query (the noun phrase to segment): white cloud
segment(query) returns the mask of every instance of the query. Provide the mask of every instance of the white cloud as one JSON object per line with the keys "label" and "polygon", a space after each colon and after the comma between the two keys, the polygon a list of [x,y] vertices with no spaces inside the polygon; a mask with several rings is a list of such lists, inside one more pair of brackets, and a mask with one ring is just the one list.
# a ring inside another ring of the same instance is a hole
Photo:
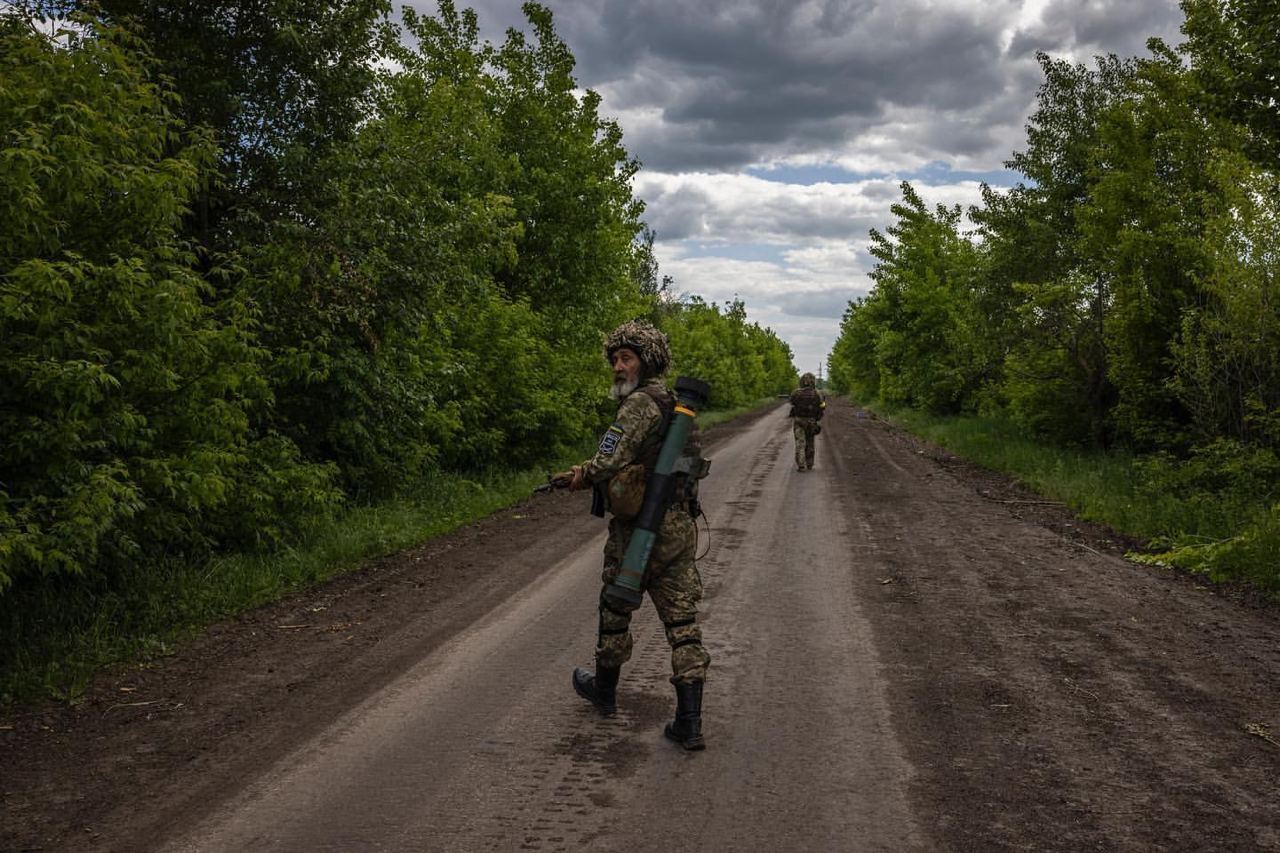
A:
{"label": "white cloud", "polygon": [[[889,205],[902,197],[899,178],[874,179],[843,183],[789,184],[743,174],[681,174],[641,173],[636,180],[636,193],[647,202],[646,217],[662,243],[694,240],[704,246],[734,246],[751,243],[795,249],[821,248],[830,253],[832,244],[847,252],[850,246],[865,240],[871,227],[885,223]],[[936,185],[913,180],[913,184],[927,203],[966,206],[980,202],[980,186],[975,180]],[[797,260],[818,256],[814,254],[794,255]]]}
{"label": "white cloud", "polygon": [[836,274],[848,275],[849,270],[859,268],[862,252],[859,243],[826,243],[817,245],[789,250],[784,253],[784,260],[789,267],[814,277]]}
{"label": "white cloud", "polygon": [[[746,174],[714,173],[669,174],[642,171],[636,181],[636,193],[647,201],[646,217],[661,241],[696,239],[706,244],[809,245],[833,240],[854,241],[865,238],[869,228],[883,220],[889,203],[900,196],[899,180],[886,178],[844,183],[787,184]],[[930,189],[942,201],[977,201],[977,184],[968,183]]]}
{"label": "white cloud", "polygon": [[[792,348],[796,365],[803,370],[818,370],[838,334],[840,319],[848,299],[864,294],[870,282],[856,268],[816,278],[803,270],[786,264],[712,257],[687,257],[677,248],[659,247],[659,260],[664,271],[674,277],[678,291],[700,295],[707,301],[723,305],[737,298],[744,299],[749,320],[770,328]],[[830,311],[826,316],[813,316],[803,312],[806,298],[825,302],[822,307]]]}

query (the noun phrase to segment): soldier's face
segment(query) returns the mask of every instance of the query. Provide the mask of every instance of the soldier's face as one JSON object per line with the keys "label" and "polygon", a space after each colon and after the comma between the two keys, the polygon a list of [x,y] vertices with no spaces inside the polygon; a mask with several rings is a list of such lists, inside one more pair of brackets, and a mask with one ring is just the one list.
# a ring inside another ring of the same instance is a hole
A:
{"label": "soldier's face", "polygon": [[635,352],[626,348],[619,348],[612,357],[612,365],[614,373],[614,381],[610,390],[610,396],[615,399],[621,399],[626,397],[638,387],[641,368],[641,362]]}
{"label": "soldier's face", "polygon": [[641,362],[637,355],[630,349],[624,347],[619,349],[614,353],[612,361],[615,383],[624,383],[629,384],[637,382],[641,366]]}

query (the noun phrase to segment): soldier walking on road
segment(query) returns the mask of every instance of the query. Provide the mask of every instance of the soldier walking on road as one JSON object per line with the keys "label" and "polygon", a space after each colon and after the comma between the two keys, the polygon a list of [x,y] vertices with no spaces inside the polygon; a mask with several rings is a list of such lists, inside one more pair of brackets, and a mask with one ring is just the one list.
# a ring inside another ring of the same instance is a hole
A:
{"label": "soldier walking on road", "polygon": [[[615,329],[606,340],[605,357],[615,373],[611,396],[620,401],[615,421],[604,434],[595,455],[563,476],[571,478],[570,489],[594,488],[593,512],[601,516],[606,507],[612,514],[604,556],[603,582],[606,589],[617,577],[642,504],[647,480],[653,473],[677,401],[661,381],[671,361],[667,336],[645,321],[631,321]],[[700,452],[700,437],[695,429],[686,443],[681,460],[687,473],[678,475],[672,501],[661,521],[642,582],[663,624],[669,644],[677,707],[674,721],[666,726],[665,735],[690,750],[704,749],[701,722],[703,686],[711,657],[704,648],[696,614],[704,588],[695,564],[695,519],[700,511],[697,502],[697,478],[707,471]],[[633,609],[601,593],[594,673],[576,667],[572,680],[575,691],[607,716],[616,713],[616,690],[622,665],[630,659],[633,643],[629,628]]]}
{"label": "soldier walking on road", "polygon": [[800,378],[800,387],[791,393],[790,398],[791,407],[790,416],[793,420],[793,429],[795,440],[795,458],[798,471],[812,470],[814,466],[816,443],[816,436],[821,430],[819,422],[825,413],[826,401],[816,387],[816,380],[813,374],[807,372]]}

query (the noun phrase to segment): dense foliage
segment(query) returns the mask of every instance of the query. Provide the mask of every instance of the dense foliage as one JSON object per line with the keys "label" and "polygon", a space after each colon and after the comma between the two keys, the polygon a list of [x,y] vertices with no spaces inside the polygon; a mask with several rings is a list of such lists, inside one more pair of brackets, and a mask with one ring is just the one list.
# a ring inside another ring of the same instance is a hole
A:
{"label": "dense foliage", "polygon": [[712,384],[710,406],[716,408],[736,408],[791,390],[797,381],[790,348],[770,330],[747,322],[744,303],[736,300],[722,308],[714,303],[709,305],[695,297],[687,302],[668,305],[656,320],[669,336],[675,360],[672,372],[698,377]]}
{"label": "dense foliage", "polygon": [[62,49],[4,21],[0,75],[0,133],[8,143],[0,156],[0,219],[6,223],[0,253],[0,585],[19,573],[52,574],[125,566],[146,550],[187,546],[213,539],[247,545],[278,533],[291,519],[334,499],[326,465],[301,462],[293,445],[263,425],[270,403],[254,308],[239,296],[243,273],[223,263],[198,274],[194,247],[178,233],[189,201],[200,185],[211,180],[215,149],[207,132],[186,133],[169,111],[172,98],[130,56],[134,44],[119,31],[96,38],[73,37]]}
{"label": "dense foliage", "polygon": [[[0,593],[83,575],[93,584],[148,570],[162,559],[273,544],[342,503],[408,493],[439,472],[531,466],[583,445],[607,416],[609,375],[599,349],[605,331],[625,318],[648,315],[669,330],[680,370],[710,379],[718,406],[735,406],[788,389],[796,376],[786,344],[745,318],[745,308],[665,300],[640,202],[630,189],[638,164],[626,153],[618,125],[598,115],[599,97],[576,90],[572,58],[544,6],[525,4],[529,35],[513,30],[499,46],[480,40],[475,14],[444,0],[433,17],[408,11],[394,24],[384,0],[174,3],[157,0],[96,0],[92,3],[38,3],[0,18],[0,474]],[[68,26],[52,36],[36,13],[57,12]]]}
{"label": "dense foliage", "polygon": [[1234,559],[1236,570],[1271,553],[1264,576],[1280,586],[1277,551],[1280,420],[1280,175],[1274,156],[1280,145],[1274,98],[1280,58],[1274,47],[1275,4],[1226,0],[1185,0],[1187,44],[1178,52],[1153,39],[1146,59],[1100,58],[1093,68],[1040,56],[1045,79],[1027,129],[1027,146],[1006,164],[1027,178],[1007,193],[984,188],[984,203],[967,212],[976,229],[967,233],[958,208],[929,210],[907,184],[887,236],[873,232],[874,286],[868,297],[850,304],[829,366],[832,383],[838,390],[938,414],[973,412],[1009,416],[1031,434],[1065,444],[1136,451],[1149,487],[1237,507],[1242,514],[1209,545],[1190,545],[1189,531],[1169,531],[1185,562],[1192,553],[1215,569]]}

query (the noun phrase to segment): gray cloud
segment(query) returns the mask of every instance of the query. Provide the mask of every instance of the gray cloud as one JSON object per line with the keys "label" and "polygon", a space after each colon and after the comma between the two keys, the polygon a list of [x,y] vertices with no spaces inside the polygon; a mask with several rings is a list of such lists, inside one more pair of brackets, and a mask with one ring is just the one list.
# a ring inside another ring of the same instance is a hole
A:
{"label": "gray cloud", "polygon": [[[580,84],[602,92],[605,112],[621,118],[628,148],[647,168],[668,172],[704,170],[731,171],[768,160],[858,151],[887,129],[903,134],[902,155],[928,160],[957,160],[991,169],[1008,157],[1039,82],[1033,51],[1140,53],[1147,35],[1175,35],[1181,16],[1175,0],[1049,0],[1039,17],[1014,32],[1024,0],[940,3],[929,0],[810,0],[780,3],[767,0],[547,0],[555,15],[557,30],[575,54]],[[517,4],[508,0],[475,1],[486,35],[499,40],[505,27],[522,25]],[[907,128],[890,127],[893,117],[912,110],[930,114]]]}
{"label": "gray cloud", "polygon": [[[770,157],[812,153],[850,144],[882,122],[891,107],[927,106],[940,112],[980,109],[989,92],[1000,89],[999,33],[992,21],[951,11],[909,15],[909,9],[867,2],[756,8],[735,3],[734,14],[707,12],[699,7],[650,0],[640,3],[608,3],[605,11],[629,22],[628,41],[642,40],[647,47],[627,54],[642,73],[619,77],[618,54],[608,48],[599,55],[591,44],[584,44],[584,80],[605,61],[611,71],[604,74],[610,103],[660,109],[661,123],[632,142],[640,160],[653,168],[673,172],[692,167],[730,170]],[[656,91],[647,82],[659,67],[670,83]],[[973,149],[991,145],[989,137],[970,144]]]}
{"label": "gray cloud", "polygon": [[650,224],[663,240],[681,240],[699,237],[706,229],[706,214],[714,208],[711,197],[704,191],[697,187],[682,185],[667,193],[657,189],[647,195],[647,204],[651,211],[658,211],[658,216],[649,215]]}
{"label": "gray cloud", "polygon": [[[558,31],[576,54],[580,83],[605,93],[607,111],[656,110],[660,119],[650,128],[624,124],[629,148],[647,167],[667,171],[738,168],[771,157],[820,152],[838,144],[850,144],[881,121],[889,108],[919,106],[944,111],[980,110],[988,93],[1001,87],[999,23],[1012,1],[989,4],[986,11],[929,8],[920,0],[851,0],[807,3],[735,2],[687,3],[682,0],[599,0],[595,2],[552,4]],[[511,25],[511,4],[488,0],[475,4],[484,19]]]}
{"label": "gray cloud", "polygon": [[1047,50],[1078,48],[1087,53],[1114,53],[1123,56],[1144,54],[1146,40],[1154,35],[1176,43],[1182,16],[1175,0],[1149,0],[1145,2],[1130,2],[1126,0],[1051,0],[1044,10],[1040,32],[1051,43]]}
{"label": "gray cloud", "polygon": [[829,318],[842,316],[851,300],[866,293],[866,289],[858,290],[805,291],[781,294],[776,300],[781,313],[792,316]]}

